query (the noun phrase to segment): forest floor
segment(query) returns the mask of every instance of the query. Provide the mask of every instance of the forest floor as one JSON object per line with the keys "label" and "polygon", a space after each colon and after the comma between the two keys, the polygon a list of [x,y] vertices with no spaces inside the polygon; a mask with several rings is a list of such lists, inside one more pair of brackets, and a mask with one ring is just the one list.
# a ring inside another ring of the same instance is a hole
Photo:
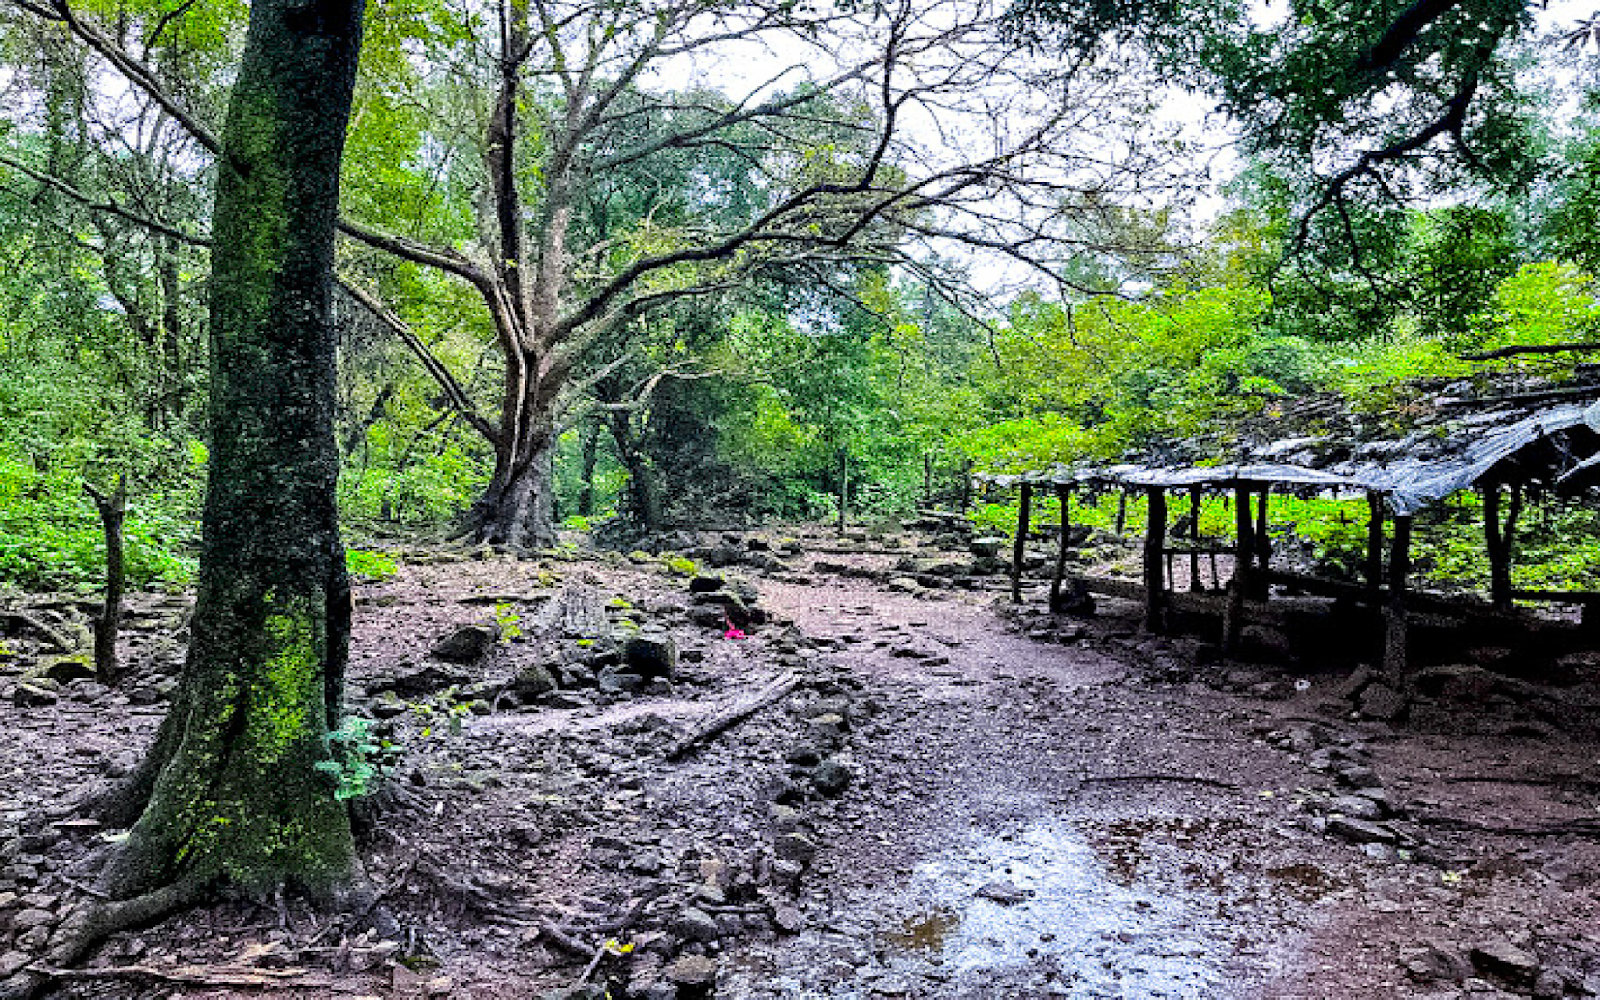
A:
{"label": "forest floor", "polygon": [[[386,941],[352,915],[322,915],[294,898],[231,900],[112,938],[83,967],[60,978],[59,995],[90,997],[585,997],[854,998],[1188,997],[1247,998],[1590,996],[1600,993],[1600,668],[1592,662],[1554,687],[1508,676],[1506,661],[1429,668],[1406,697],[1373,684],[1354,660],[1319,672],[1216,661],[1201,642],[1142,636],[1132,606],[1108,600],[1094,619],[1050,618],[1035,584],[1020,611],[1009,604],[1004,579],[910,531],[839,538],[818,530],[681,538],[701,562],[693,594],[686,566],[636,553],[519,560],[486,552],[410,551],[396,577],[359,586],[349,699],[392,744],[388,789],[359,808],[363,863],[402,932]],[[133,678],[113,691],[84,680],[38,682],[44,644],[19,631],[0,683],[0,979],[33,960],[70,908],[81,904],[114,837],[63,806],[84,785],[126,773],[160,718],[183,647],[186,599],[140,594],[125,633]],[[70,630],[80,604],[40,599],[28,613]]]}

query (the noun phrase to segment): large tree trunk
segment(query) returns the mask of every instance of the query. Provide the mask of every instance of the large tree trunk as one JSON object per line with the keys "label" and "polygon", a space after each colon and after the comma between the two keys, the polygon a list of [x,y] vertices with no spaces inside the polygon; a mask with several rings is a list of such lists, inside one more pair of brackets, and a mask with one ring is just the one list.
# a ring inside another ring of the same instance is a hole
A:
{"label": "large tree trunk", "polygon": [[488,487],[469,515],[469,531],[475,542],[525,550],[553,547],[556,542],[554,515],[554,460],[557,441],[553,432],[547,430],[526,438],[514,449],[497,442],[495,470]]}
{"label": "large tree trunk", "polygon": [[626,410],[617,410],[607,414],[607,422],[612,435],[618,459],[628,472],[628,510],[636,527],[644,533],[651,534],[659,531],[662,519],[662,504],[655,472],[633,427],[633,413]]}
{"label": "large tree trunk", "polygon": [[203,523],[203,546],[193,635],[179,691],[125,807],[144,807],[122,853],[107,873],[106,888],[120,898],[168,884],[227,880],[251,889],[291,882],[316,891],[348,881],[355,864],[349,817],[318,764],[329,757],[327,730],[338,721],[348,640],[350,597],[334,507],[338,456],[334,433],[334,335],[330,315],[332,257],[340,161],[359,46],[362,0],[254,0],[244,58],[230,104],[216,195],[211,285],[211,460]]}

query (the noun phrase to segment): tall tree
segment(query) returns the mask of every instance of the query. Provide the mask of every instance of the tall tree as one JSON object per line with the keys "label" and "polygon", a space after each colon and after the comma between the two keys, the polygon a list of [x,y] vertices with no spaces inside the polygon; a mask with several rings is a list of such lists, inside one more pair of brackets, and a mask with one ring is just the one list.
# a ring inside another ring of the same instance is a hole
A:
{"label": "tall tree", "polygon": [[[103,883],[112,901],[84,912],[62,950],[70,950],[118,925],[195,897],[223,880],[256,890],[290,882],[321,892],[351,879],[354,857],[348,814],[316,764],[329,756],[327,733],[339,714],[349,627],[350,596],[333,503],[339,455],[333,438],[334,342],[330,308],[339,170],[361,35],[362,0],[256,0],[223,135],[215,209],[211,288],[211,458],[198,598],[187,662],[171,709],[135,781],[116,804],[138,819]],[[33,988],[27,979],[8,986],[17,994]]]}

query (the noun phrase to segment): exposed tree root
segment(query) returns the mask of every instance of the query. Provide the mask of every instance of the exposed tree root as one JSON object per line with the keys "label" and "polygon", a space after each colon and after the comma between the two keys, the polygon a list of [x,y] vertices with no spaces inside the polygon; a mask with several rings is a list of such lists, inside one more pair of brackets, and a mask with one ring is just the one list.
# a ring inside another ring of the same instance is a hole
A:
{"label": "exposed tree root", "polygon": [[57,931],[54,944],[40,961],[0,984],[0,1000],[27,1000],[53,980],[68,975],[63,968],[76,962],[107,937],[121,930],[152,923],[166,916],[197,904],[209,895],[213,883],[202,880],[182,880],[130,899],[88,903],[75,910]]}

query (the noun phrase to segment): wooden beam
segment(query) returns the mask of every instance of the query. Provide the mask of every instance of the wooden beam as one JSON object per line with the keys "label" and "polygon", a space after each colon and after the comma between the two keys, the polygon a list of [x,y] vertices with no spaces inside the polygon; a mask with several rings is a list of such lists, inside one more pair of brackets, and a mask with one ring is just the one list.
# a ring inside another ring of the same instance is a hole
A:
{"label": "wooden beam", "polygon": [[1235,491],[1235,516],[1236,538],[1234,551],[1235,567],[1233,576],[1228,586],[1228,600],[1223,629],[1223,647],[1226,654],[1236,654],[1240,647],[1246,599],[1254,585],[1251,571],[1255,551],[1253,518],[1251,513],[1250,490],[1239,486]]}
{"label": "wooden beam", "polygon": [[1070,523],[1070,489],[1065,485],[1057,484],[1054,489],[1060,508],[1060,528],[1056,560],[1051,585],[1049,603],[1050,608],[1053,612],[1060,608],[1062,584],[1064,579],[1069,545]]}
{"label": "wooden beam", "polygon": [[1384,629],[1383,670],[1393,678],[1400,678],[1408,669],[1408,619],[1407,598],[1410,570],[1410,549],[1414,519],[1408,515],[1395,516],[1389,566],[1389,596],[1384,608]]}
{"label": "wooden beam", "polygon": [[1189,537],[1192,543],[1189,559],[1189,568],[1190,578],[1189,591],[1196,592],[1203,589],[1200,580],[1200,555],[1198,541],[1200,537],[1200,522],[1202,510],[1202,488],[1196,485],[1191,487],[1189,492],[1190,504],[1190,526]]}
{"label": "wooden beam", "polygon": [[1384,529],[1385,515],[1384,500],[1382,494],[1369,490],[1367,497],[1369,512],[1366,557],[1364,563],[1364,574],[1366,586],[1371,598],[1375,602],[1382,586]]}
{"label": "wooden beam", "polygon": [[1148,631],[1159,634],[1165,632],[1167,606],[1166,581],[1164,577],[1164,555],[1167,520],[1166,491],[1160,487],[1150,487],[1146,489],[1147,501],[1147,522],[1143,553],[1146,609],[1145,624]]}
{"label": "wooden beam", "polygon": [[[1255,566],[1263,571],[1269,568],[1271,554],[1271,539],[1268,531],[1269,517],[1270,488],[1265,488],[1260,491],[1253,539],[1256,558]],[[1265,577],[1258,573],[1252,573],[1252,581],[1257,587],[1257,593],[1264,598],[1266,582]]]}
{"label": "wooden beam", "polygon": [[1013,603],[1021,603],[1021,582],[1026,539],[1031,522],[1032,485],[1024,481],[1020,487],[1020,499],[1017,529],[1013,547],[1011,574],[1011,591]]}

